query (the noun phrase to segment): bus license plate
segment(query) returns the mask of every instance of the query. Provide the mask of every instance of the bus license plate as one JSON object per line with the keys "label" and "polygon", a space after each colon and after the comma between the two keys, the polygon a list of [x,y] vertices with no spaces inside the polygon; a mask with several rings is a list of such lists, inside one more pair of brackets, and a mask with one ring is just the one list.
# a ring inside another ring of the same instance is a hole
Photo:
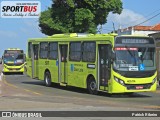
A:
{"label": "bus license plate", "polygon": [[136,86],[136,89],[143,89],[143,86]]}

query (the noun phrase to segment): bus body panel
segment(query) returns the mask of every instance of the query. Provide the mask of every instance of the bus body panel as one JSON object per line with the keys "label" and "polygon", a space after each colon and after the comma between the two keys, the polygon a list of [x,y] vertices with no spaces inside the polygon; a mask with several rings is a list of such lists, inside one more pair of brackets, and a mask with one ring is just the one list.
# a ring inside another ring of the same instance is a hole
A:
{"label": "bus body panel", "polygon": [[69,71],[68,74],[68,85],[73,86],[79,87],[82,88],[86,88],[87,86],[86,87],[87,77],[90,75],[92,75],[95,79],[97,82],[96,71],[96,67],[95,69],[87,68],[88,63],[89,64],[93,64],[95,63],[91,63],[75,62],[69,62],[68,71]]}
{"label": "bus body panel", "polygon": [[[39,74],[38,78],[41,80],[44,80],[45,71],[48,70],[49,70],[49,64],[48,60],[44,59],[39,59],[39,67],[38,65]],[[50,72],[51,72],[51,71],[50,70]]]}
{"label": "bus body panel", "polygon": [[52,82],[57,83],[58,83],[58,61],[56,60],[49,60],[49,64],[48,68],[51,74],[52,80]]}

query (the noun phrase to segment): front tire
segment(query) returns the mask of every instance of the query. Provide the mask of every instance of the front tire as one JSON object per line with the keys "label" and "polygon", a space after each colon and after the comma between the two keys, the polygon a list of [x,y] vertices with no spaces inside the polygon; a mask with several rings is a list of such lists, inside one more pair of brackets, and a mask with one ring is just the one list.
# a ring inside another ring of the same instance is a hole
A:
{"label": "front tire", "polygon": [[45,84],[47,87],[51,87],[52,83],[51,85],[51,77],[50,72],[46,71],[48,72],[45,72],[45,75],[44,80]]}
{"label": "front tire", "polygon": [[96,82],[91,76],[90,78],[87,82],[87,87],[88,91],[90,94],[94,94],[94,95],[98,93],[97,88]]}

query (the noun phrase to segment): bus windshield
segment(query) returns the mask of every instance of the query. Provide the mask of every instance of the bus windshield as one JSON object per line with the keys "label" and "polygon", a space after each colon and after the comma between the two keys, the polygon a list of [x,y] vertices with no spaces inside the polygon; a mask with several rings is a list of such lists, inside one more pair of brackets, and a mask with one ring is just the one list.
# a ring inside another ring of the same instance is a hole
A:
{"label": "bus windshield", "polygon": [[14,60],[14,54],[7,53],[5,54],[4,55],[4,62],[10,61],[13,62]]}
{"label": "bus windshield", "polygon": [[154,70],[156,69],[155,56],[155,48],[151,47],[130,47],[124,46],[126,47],[115,47],[115,50],[116,58],[114,62],[114,65],[113,65],[116,70],[123,71],[145,71]]}
{"label": "bus windshield", "polygon": [[6,50],[4,54],[4,58],[3,59],[4,63],[8,63],[12,64],[10,63],[18,64],[22,64],[24,61],[24,56],[22,51],[15,51],[17,50],[12,51],[8,51]]}

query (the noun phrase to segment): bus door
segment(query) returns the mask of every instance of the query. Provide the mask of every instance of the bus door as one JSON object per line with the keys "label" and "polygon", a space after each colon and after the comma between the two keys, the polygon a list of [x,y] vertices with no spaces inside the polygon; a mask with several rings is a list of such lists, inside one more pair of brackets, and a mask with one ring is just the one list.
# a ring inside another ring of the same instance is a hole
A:
{"label": "bus door", "polygon": [[32,44],[32,51],[34,51],[30,53],[32,53],[32,78],[38,78],[38,51],[39,45],[37,44]]}
{"label": "bus door", "polygon": [[111,45],[107,44],[100,44],[98,47],[99,52],[99,56],[98,60],[99,64],[98,62],[99,68],[98,66],[99,70],[99,87],[102,86],[104,86],[104,90],[106,86],[107,88],[108,86],[108,80],[109,80],[111,75],[110,66],[109,64],[111,64],[109,59],[110,59],[109,57],[111,53]]}
{"label": "bus door", "polygon": [[67,83],[67,57],[68,45],[60,45],[59,47],[60,51],[59,60],[59,82],[63,83]]}
{"label": "bus door", "polygon": [[27,63],[26,67],[27,71],[27,76],[28,74],[31,78],[32,76],[32,48],[31,50],[32,46],[32,43],[30,41],[28,44],[28,52],[26,61]]}

